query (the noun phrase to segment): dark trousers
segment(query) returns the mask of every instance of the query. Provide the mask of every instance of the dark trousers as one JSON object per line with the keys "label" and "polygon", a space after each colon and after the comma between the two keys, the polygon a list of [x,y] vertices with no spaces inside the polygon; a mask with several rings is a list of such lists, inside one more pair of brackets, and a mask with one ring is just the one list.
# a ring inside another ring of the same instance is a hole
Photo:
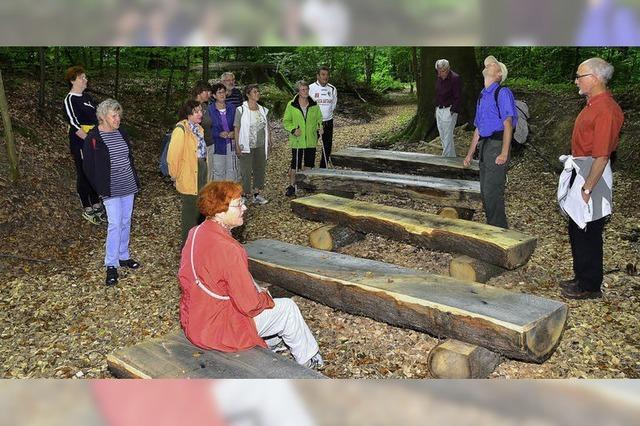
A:
{"label": "dark trousers", "polygon": [[[201,223],[204,219],[199,210],[197,205],[198,195],[179,194],[182,201],[181,220],[181,247],[183,247],[185,243],[191,228]],[[207,184],[207,164],[205,159],[198,159],[198,192]]]}
{"label": "dark trousers", "polygon": [[496,158],[500,155],[502,148],[502,140],[492,139],[483,139],[480,143],[479,161],[480,183],[481,195],[483,206],[485,211],[487,224],[507,229],[508,225],[506,213],[504,196],[508,161],[504,164],[498,166],[495,162]]}
{"label": "dark trousers", "polygon": [[81,151],[83,141],[75,135],[70,135],[70,151],[73,157],[76,170],[76,189],[81,201],[83,207],[85,208],[89,207],[100,202],[99,197],[91,185],[84,172]]}
{"label": "dark trousers", "polygon": [[573,261],[573,271],[581,289],[589,291],[599,291],[603,278],[603,233],[606,217],[592,222],[588,222],[585,229],[580,229],[573,220],[569,219],[568,228]]}
{"label": "dark trousers", "polygon": [[327,162],[329,162],[332,149],[333,135],[333,119],[330,120],[323,121],[323,130],[322,141],[324,149],[324,152],[321,152],[320,168],[327,168]]}

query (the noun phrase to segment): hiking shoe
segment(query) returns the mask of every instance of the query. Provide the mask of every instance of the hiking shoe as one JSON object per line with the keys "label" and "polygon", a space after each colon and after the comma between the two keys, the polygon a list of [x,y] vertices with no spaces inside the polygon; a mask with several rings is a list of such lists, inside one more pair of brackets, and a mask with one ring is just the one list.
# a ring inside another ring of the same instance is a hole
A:
{"label": "hiking shoe", "polygon": [[99,207],[101,208],[95,209],[93,211],[94,216],[96,216],[99,222],[104,224],[108,223],[107,215],[106,210],[103,206]]}
{"label": "hiking shoe", "polygon": [[133,259],[129,258],[131,259],[124,260],[120,260],[119,263],[121,267],[124,267],[132,269],[137,269],[141,267],[141,264]]}
{"label": "hiking shoe", "polygon": [[253,203],[257,205],[263,205],[267,203],[268,203],[269,200],[268,200],[260,195],[261,194],[255,194],[253,198]]}
{"label": "hiking shoe", "polygon": [[316,370],[322,369],[324,366],[324,362],[319,352],[318,352],[310,359],[304,364],[304,367],[310,368]]}
{"label": "hiking shoe", "polygon": [[93,210],[89,211],[84,210],[82,214],[82,217],[86,220],[92,224],[97,225],[101,224],[100,220]]}
{"label": "hiking shoe", "polygon": [[295,195],[296,191],[294,186],[291,186],[291,185],[287,187],[285,194],[285,196],[290,197],[296,196]]}
{"label": "hiking shoe", "polygon": [[116,267],[110,266],[106,268],[106,278],[105,282],[107,286],[113,286],[117,284],[118,280],[118,272]]}
{"label": "hiking shoe", "polygon": [[577,283],[577,279],[575,278],[568,280],[563,280],[559,282],[559,285],[561,289],[564,289],[573,286]]}

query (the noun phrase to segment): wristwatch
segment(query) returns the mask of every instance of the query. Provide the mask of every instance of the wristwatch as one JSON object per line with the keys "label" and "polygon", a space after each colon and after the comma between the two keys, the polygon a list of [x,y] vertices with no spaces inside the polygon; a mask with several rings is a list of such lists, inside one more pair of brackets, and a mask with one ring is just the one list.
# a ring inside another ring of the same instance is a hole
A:
{"label": "wristwatch", "polygon": [[582,191],[587,195],[590,195],[592,191],[593,190],[589,189],[582,187]]}

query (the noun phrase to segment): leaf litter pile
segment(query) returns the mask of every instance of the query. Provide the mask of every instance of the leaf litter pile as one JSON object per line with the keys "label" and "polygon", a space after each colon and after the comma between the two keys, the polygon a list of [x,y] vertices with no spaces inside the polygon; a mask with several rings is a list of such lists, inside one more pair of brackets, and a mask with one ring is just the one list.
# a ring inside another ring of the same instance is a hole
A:
{"label": "leaf litter pile", "polygon": [[[103,256],[106,227],[92,225],[82,219],[64,121],[59,114],[42,122],[36,112],[36,87],[31,83],[16,84],[9,96],[22,173],[20,184],[14,187],[8,183],[4,141],[0,147],[0,296],[0,371],[3,378],[110,378],[105,357],[112,351],[167,334],[179,327],[178,304],[180,293],[176,277],[179,261],[180,201],[171,183],[159,175],[157,164],[163,129],[147,118],[134,100],[120,99],[125,109],[123,124],[133,134],[135,159],[143,190],[136,196],[130,245],[132,256],[144,265],[136,273],[122,270],[118,286],[108,289],[104,284]],[[605,260],[604,299],[592,301],[569,301],[569,318],[561,343],[549,360],[540,365],[505,359],[490,377],[509,378],[640,378],[640,338],[638,334],[640,283],[636,268],[639,257],[640,215],[637,198],[638,181],[631,173],[616,172],[614,188],[615,213],[605,230]],[[394,327],[367,318],[348,314],[293,295],[316,337],[327,365],[323,373],[334,378],[428,378],[427,355],[440,340],[423,333]],[[507,209],[511,227],[538,236],[538,246],[527,265],[489,280],[489,285],[561,300],[557,281],[571,277],[571,258],[565,220],[558,212],[555,197],[557,178],[532,150],[527,150],[510,172],[507,188]],[[285,192],[290,151],[280,122],[275,122],[273,150],[268,161],[266,195],[269,204],[248,209],[243,235],[248,241],[264,237],[307,246],[308,233],[320,225],[292,215]],[[360,101],[343,96],[336,116],[334,150],[349,146],[368,146],[381,135],[400,130],[415,111],[415,102],[390,101],[373,109],[372,120],[359,117]],[[364,240],[342,249],[342,253],[447,275],[451,254],[429,251],[369,234]],[[563,117],[554,117],[555,109],[532,111],[538,141],[551,134],[551,127],[570,129],[580,105],[573,98]],[[434,212],[435,208],[422,202],[369,194],[359,199]],[[438,154],[437,142],[399,143],[391,148]],[[464,155],[472,134],[461,127],[455,131],[458,155]],[[636,131],[638,116],[633,110],[625,116]],[[479,211],[473,220],[485,220]]]}

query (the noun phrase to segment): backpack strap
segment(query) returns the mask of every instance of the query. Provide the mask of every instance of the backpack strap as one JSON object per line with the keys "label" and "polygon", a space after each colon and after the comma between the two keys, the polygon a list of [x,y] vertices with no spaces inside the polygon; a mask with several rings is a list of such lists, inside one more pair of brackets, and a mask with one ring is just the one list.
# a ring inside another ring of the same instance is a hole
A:
{"label": "backpack strap", "polygon": [[499,117],[501,120],[501,113],[498,100],[499,94],[499,93],[504,86],[500,85],[499,85],[494,92],[494,98]]}

